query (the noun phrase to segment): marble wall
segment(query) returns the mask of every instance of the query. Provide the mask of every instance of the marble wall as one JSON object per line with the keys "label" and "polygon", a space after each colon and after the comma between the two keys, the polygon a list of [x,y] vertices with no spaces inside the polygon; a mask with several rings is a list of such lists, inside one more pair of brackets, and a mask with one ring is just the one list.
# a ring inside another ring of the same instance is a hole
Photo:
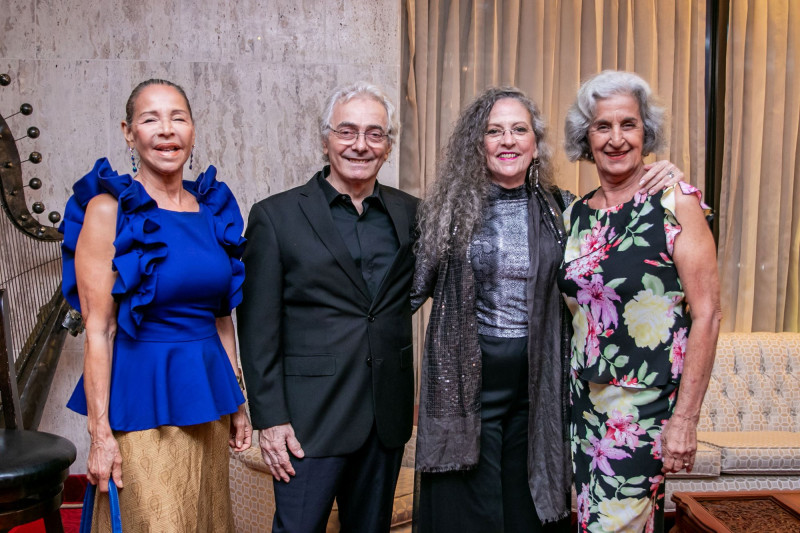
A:
{"label": "marble wall", "polygon": [[[143,0],[136,3],[122,0],[3,0],[5,22],[0,35],[0,71],[11,74],[12,85],[0,89],[0,113],[8,117],[25,101],[33,105],[34,115],[7,118],[17,138],[32,124],[40,128],[41,137],[17,142],[21,155],[37,149],[45,157],[39,166],[23,165],[25,180],[38,175],[45,183],[41,190],[26,192],[29,203],[43,201],[48,211],[62,211],[73,182],[90,169],[95,159],[107,155],[115,169],[128,172],[130,163],[120,128],[127,96],[138,82],[151,77],[163,77],[184,86],[192,104],[197,132],[195,170],[213,163],[234,192],[245,217],[251,205],[259,199],[305,182],[323,164],[316,120],[326,95],[339,84],[364,78],[383,87],[396,103],[400,101],[401,25],[402,2],[395,0]],[[63,435],[76,443],[80,451],[72,472],[84,472],[88,440],[84,419],[63,407],[82,369],[82,337],[67,340],[40,429]],[[394,186],[398,181],[396,152],[382,170],[381,181]]]}

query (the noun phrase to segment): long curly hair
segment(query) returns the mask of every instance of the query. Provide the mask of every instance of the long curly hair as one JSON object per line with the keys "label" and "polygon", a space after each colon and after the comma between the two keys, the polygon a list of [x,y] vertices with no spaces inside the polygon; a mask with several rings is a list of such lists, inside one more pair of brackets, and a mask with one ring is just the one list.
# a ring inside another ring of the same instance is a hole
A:
{"label": "long curly hair", "polygon": [[437,175],[419,209],[418,221],[421,233],[417,243],[417,253],[422,252],[439,261],[451,254],[465,253],[475,231],[480,227],[491,180],[484,141],[484,135],[492,108],[500,99],[511,98],[517,100],[529,111],[538,149],[538,185],[548,190],[553,189],[552,151],[547,143],[545,122],[536,104],[519,89],[514,87],[492,87],[485,91],[462,111],[438,165]]}

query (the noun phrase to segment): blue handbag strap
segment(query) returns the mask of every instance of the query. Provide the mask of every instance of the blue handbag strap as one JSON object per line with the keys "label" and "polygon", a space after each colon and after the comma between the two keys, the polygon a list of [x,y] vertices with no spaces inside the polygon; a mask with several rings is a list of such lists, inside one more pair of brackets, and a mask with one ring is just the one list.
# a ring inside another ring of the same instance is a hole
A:
{"label": "blue handbag strap", "polygon": [[109,491],[110,513],[111,517],[112,533],[122,533],[122,529],[120,507],[119,498],[117,488],[112,479],[109,479]]}
{"label": "blue handbag strap", "polygon": [[[87,487],[84,498],[79,533],[91,533],[93,514],[94,502],[96,494],[96,485],[90,484]],[[109,479],[109,498],[112,533],[122,533],[122,529],[119,498],[117,488],[112,479]]]}
{"label": "blue handbag strap", "polygon": [[93,511],[96,488],[96,486],[90,483],[87,487],[85,493],[81,515],[79,533],[90,533],[93,515]]}

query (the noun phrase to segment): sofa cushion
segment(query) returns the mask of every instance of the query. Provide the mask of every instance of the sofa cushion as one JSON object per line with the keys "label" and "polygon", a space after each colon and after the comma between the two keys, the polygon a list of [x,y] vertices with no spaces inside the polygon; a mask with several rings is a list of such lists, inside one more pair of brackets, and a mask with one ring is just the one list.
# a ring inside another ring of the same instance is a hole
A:
{"label": "sofa cushion", "polygon": [[667,476],[669,480],[673,478],[680,479],[712,478],[720,475],[720,469],[721,455],[719,449],[705,444],[698,441],[698,445],[695,457],[694,467],[691,473],[682,470],[676,473],[669,473]]}
{"label": "sofa cushion", "polygon": [[256,468],[247,465],[253,464],[250,459],[254,457],[263,464],[256,444],[254,454],[249,450],[241,453],[230,451],[230,490],[235,529],[236,533],[263,533],[271,531],[274,514],[274,504],[273,481],[271,476]]}
{"label": "sofa cushion", "polygon": [[698,432],[698,441],[711,445],[720,451],[720,467],[722,474],[757,474],[784,475],[800,473],[800,433],[785,431],[758,431],[754,432]]}
{"label": "sofa cushion", "polygon": [[251,469],[266,473],[271,475],[269,469],[263,460],[258,443],[255,440],[255,444],[251,445],[251,447],[242,452],[230,452],[232,457],[241,462],[246,466]]}
{"label": "sofa cushion", "polygon": [[392,521],[392,526],[408,523],[412,522],[413,508],[414,486],[414,468],[402,467],[399,476],[395,494]]}
{"label": "sofa cushion", "polygon": [[721,333],[717,345],[715,362],[703,405],[697,430],[722,431],[800,431],[800,333]]}

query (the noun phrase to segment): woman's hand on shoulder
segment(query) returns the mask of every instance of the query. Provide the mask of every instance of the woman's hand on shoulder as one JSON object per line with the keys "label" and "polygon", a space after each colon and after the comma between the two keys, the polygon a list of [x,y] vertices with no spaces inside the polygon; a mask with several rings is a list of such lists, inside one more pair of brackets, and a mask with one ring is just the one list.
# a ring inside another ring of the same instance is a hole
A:
{"label": "woman's hand on shoulder", "polygon": [[661,160],[656,162],[644,165],[646,172],[639,182],[640,186],[639,192],[652,195],[677,183],[684,179],[684,173],[674,164],[667,160]]}
{"label": "woman's hand on shoulder", "polygon": [[229,446],[235,451],[239,452],[247,450],[251,446],[252,434],[252,426],[245,408],[245,404],[241,404],[236,412],[230,416],[230,433]]}

